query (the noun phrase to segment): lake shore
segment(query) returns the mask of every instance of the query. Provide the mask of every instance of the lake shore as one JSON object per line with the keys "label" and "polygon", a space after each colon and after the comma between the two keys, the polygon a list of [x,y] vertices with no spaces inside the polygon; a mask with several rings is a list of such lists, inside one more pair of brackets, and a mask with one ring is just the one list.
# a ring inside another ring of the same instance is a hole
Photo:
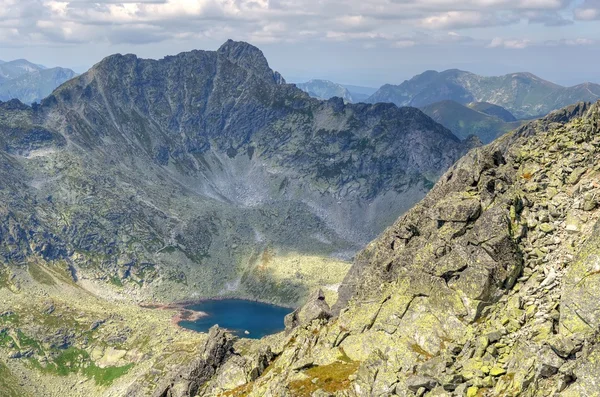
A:
{"label": "lake shore", "polygon": [[183,310],[188,310],[194,313],[208,313],[208,318],[201,316],[194,319],[189,317],[183,318],[180,314],[174,319],[180,327],[197,332],[206,332],[215,324],[241,337],[248,337],[253,339],[279,332],[284,329],[284,318],[294,309],[262,302],[240,299],[211,299],[202,301],[194,305],[185,306]]}

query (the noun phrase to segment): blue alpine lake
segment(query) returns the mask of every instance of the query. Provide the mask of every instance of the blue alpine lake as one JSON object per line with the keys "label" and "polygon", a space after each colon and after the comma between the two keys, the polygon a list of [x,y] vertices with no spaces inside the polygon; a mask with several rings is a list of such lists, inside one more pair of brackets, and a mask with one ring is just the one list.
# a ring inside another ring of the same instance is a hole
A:
{"label": "blue alpine lake", "polygon": [[227,299],[223,300],[209,300],[196,304],[184,307],[187,309],[204,312],[209,314],[195,321],[184,321],[178,322],[182,327],[200,332],[207,332],[213,325],[217,324],[221,327],[229,330],[238,336],[243,337],[257,339],[267,335],[273,334],[284,330],[284,317],[288,314],[292,312],[292,309],[258,302],[236,299]]}

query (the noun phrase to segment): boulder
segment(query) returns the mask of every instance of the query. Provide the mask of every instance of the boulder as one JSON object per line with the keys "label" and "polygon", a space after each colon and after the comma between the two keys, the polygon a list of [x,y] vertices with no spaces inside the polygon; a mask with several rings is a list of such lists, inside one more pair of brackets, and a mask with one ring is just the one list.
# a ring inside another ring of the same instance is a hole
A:
{"label": "boulder", "polygon": [[284,322],[286,330],[290,330],[301,325],[305,325],[310,323],[315,320],[326,320],[332,317],[331,309],[325,300],[325,296],[322,290],[320,289],[312,293],[308,299],[306,304],[300,308],[289,314],[285,317]]}
{"label": "boulder", "polygon": [[412,375],[407,379],[406,384],[408,389],[415,392],[421,388],[425,388],[427,390],[431,390],[435,388],[438,384],[436,380],[430,377],[419,375]]}

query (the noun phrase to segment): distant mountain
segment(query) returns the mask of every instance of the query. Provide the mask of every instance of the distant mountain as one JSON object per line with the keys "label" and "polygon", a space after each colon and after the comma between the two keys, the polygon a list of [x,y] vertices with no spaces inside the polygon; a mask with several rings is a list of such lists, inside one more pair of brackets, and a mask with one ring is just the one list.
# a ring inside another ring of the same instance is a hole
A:
{"label": "distant mountain", "polygon": [[455,101],[447,100],[428,105],[420,108],[423,112],[436,121],[452,131],[455,135],[462,139],[466,139],[471,135],[476,135],[484,143],[490,143],[496,138],[507,132],[519,127],[523,123],[518,121],[507,122],[499,118],[463,105]]}
{"label": "distant mountain", "polygon": [[517,121],[517,118],[511,113],[503,107],[486,102],[473,102],[466,105],[470,108],[479,112],[492,116],[496,117],[506,122],[512,122]]}
{"label": "distant mountain", "polygon": [[364,102],[372,95],[378,90],[378,88],[352,85],[348,85],[342,84],[350,93],[355,103],[356,102]]}
{"label": "distant mountain", "polygon": [[496,77],[485,77],[461,70],[454,69],[441,72],[433,71],[427,71],[408,80],[399,85],[385,85],[368,99],[368,103],[387,102],[394,103],[399,106],[410,106],[421,107],[445,100],[452,100],[462,104],[467,104],[473,102],[486,102],[497,105],[502,106],[519,119],[534,118],[579,101],[595,101],[600,99],[600,85],[587,83],[572,87],[564,87],[544,80],[530,73],[514,73]]}
{"label": "distant mountain", "polygon": [[374,94],[378,89],[378,88],[373,87],[369,87],[352,85],[342,84],[342,85],[352,93],[355,94],[367,95],[369,96]]}
{"label": "distant mountain", "polygon": [[23,59],[13,61],[0,63],[0,101],[6,101],[12,99],[18,99],[25,103],[39,102],[48,95],[61,84],[77,75],[73,70],[62,68],[47,68],[41,65],[35,64]]}
{"label": "distant mountain", "polygon": [[312,97],[323,100],[327,100],[336,97],[342,98],[347,103],[351,103],[355,102],[350,91],[340,84],[339,84],[326,80],[313,79],[305,83],[296,84],[297,87],[306,92]]}
{"label": "distant mountain", "polygon": [[46,69],[44,66],[34,64],[29,61],[22,59],[12,61],[3,63],[0,67],[0,76],[10,80],[11,79],[17,78],[25,74]]}

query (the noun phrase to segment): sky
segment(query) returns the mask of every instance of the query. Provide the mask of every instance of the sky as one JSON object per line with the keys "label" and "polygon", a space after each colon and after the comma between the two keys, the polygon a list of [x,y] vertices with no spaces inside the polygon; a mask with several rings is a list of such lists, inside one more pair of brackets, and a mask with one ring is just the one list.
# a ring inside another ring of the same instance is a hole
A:
{"label": "sky", "polygon": [[288,81],[299,82],[314,78],[322,78],[342,83],[377,87],[386,83],[396,84],[426,70],[462,69],[485,75],[494,75],[525,71],[564,85],[572,85],[586,81],[600,82],[600,0],[240,0],[0,0],[0,60],[25,59],[48,66],[65,66],[82,73],[104,57],[114,53],[132,53],[145,58],[158,58],[194,49],[215,50],[228,39],[247,41],[263,50],[272,68],[281,72]]}

